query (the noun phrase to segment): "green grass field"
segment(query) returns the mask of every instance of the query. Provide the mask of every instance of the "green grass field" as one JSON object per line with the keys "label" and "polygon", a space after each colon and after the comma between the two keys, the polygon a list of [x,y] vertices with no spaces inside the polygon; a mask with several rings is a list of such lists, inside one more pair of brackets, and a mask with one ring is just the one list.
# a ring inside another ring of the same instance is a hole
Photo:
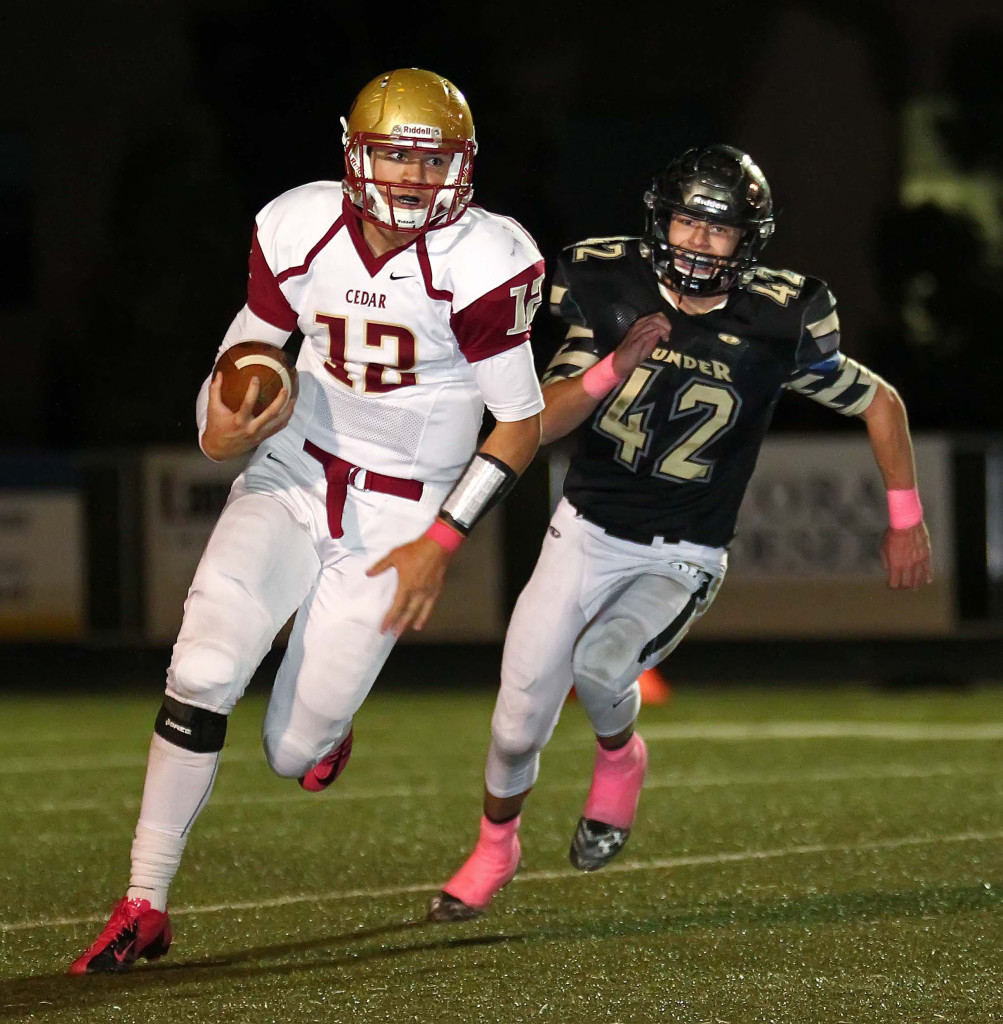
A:
{"label": "green grass field", "polygon": [[619,859],[597,874],[581,875],[568,865],[567,849],[591,773],[592,746],[580,707],[570,704],[544,757],[541,779],[523,817],[524,870],[480,920],[458,925],[426,925],[427,901],[462,859],[476,834],[492,695],[375,693],[358,716],[353,761],[332,792],[315,797],[270,774],[259,748],[263,699],[251,695],[235,711],[214,798],[197,824],[171,898],[176,941],[166,959],[121,977],[67,978],[62,972],[105,922],[109,906],[123,891],[156,696],[0,697],[3,740],[0,756],[0,1020],[62,1022],[526,1022],[855,1022],[1003,1021],[1003,688],[984,686],[964,691],[890,695],[845,686],[819,690],[681,687],[668,705],[644,708],[641,722],[652,756],[636,831]]}

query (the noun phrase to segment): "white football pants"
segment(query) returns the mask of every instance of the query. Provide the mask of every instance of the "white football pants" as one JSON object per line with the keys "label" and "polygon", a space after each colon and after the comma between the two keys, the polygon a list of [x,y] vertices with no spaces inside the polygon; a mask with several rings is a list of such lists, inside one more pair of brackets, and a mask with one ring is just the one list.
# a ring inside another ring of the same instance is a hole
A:
{"label": "white football pants", "polygon": [[433,520],[449,487],[427,485],[419,502],[349,486],[339,540],[332,539],[327,522],[326,482],[321,464],[301,450],[272,442],[236,481],[197,570],[185,606],[184,618],[168,673],[167,693],[180,701],[226,715],[232,710],[281,627],[296,613],[291,636],[275,680],[263,728],[264,746],[269,763],[280,776],[300,777],[346,734],[394,644],[394,635],[379,632],[395,593],[398,575],[392,570],[371,579],[364,572],[393,548],[419,537]]}
{"label": "white football pants", "polygon": [[598,736],[614,736],[635,722],[640,705],[638,674],[662,660],[685,636],[693,622],[709,608],[726,570],[727,551],[683,542],[645,545],[612,537],[580,517],[567,499],[562,499],[553,517],[533,575],[520,596],[507,631],[502,662],[501,685],[492,720],[492,738],[485,775],[488,792],[500,799],[522,793],[536,783],[540,752],[550,738],[572,684]]}

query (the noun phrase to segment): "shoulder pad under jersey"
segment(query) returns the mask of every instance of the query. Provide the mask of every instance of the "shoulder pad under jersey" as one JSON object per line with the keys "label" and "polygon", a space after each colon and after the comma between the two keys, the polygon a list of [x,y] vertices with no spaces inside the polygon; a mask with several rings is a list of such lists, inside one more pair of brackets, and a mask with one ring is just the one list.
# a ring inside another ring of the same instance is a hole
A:
{"label": "shoulder pad under jersey", "polygon": [[278,196],[261,209],[256,218],[256,231],[259,244],[273,272],[277,274],[288,268],[300,265],[311,250],[343,213],[343,194],[340,182],[318,181],[296,187]]}
{"label": "shoulder pad under jersey", "polygon": [[428,231],[423,237],[431,265],[434,284],[453,293],[453,309],[460,310],[528,269],[538,265],[539,274],[543,274],[543,258],[532,236],[516,220],[491,213],[479,207],[470,207],[455,224]]}
{"label": "shoulder pad under jersey", "polygon": [[835,298],[824,281],[789,270],[757,267],[744,278],[741,288],[744,302],[748,305],[756,323],[757,333],[789,343],[793,364],[798,367],[806,367],[834,357],[839,350],[840,332]]}
{"label": "shoulder pad under jersey", "polygon": [[616,236],[607,238],[589,238],[568,246],[561,252],[555,272],[550,298],[551,312],[567,322],[591,330],[603,350],[610,350],[617,345],[637,317],[661,310],[662,306],[655,275],[648,262],[640,255],[638,239],[630,236]]}

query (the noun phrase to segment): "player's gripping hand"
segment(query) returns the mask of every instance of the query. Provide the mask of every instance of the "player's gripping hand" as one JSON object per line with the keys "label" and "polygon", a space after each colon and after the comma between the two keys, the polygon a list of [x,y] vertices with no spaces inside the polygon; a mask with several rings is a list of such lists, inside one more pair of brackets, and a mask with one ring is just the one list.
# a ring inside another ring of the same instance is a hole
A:
{"label": "player's gripping hand", "polygon": [[621,379],[626,379],[651,353],[659,344],[667,341],[671,333],[671,324],[664,313],[658,312],[638,318],[630,327],[613,354],[613,368]]}
{"label": "player's gripping hand", "polygon": [[894,529],[890,527],[886,530],[881,549],[881,561],[888,574],[888,586],[893,589],[917,589],[922,585],[932,583],[931,552],[929,536],[925,523],[921,522],[909,529]]}
{"label": "player's gripping hand", "polygon": [[427,621],[442,590],[446,570],[453,555],[432,539],[422,536],[415,540],[396,548],[367,570],[367,576],[377,576],[392,568],[397,570],[398,582],[394,600],[381,625],[381,632],[391,631],[399,637],[410,624],[416,630],[421,630]]}
{"label": "player's gripping hand", "polygon": [[257,416],[253,416],[253,408],[261,387],[257,377],[252,378],[240,408],[233,412],[225,405],[221,397],[222,375],[217,373],[210,384],[209,393],[207,426],[201,440],[201,446],[206,455],[215,461],[223,461],[244,454],[286,426],[294,411],[295,399],[287,402],[287,390],[282,388],[268,407]]}

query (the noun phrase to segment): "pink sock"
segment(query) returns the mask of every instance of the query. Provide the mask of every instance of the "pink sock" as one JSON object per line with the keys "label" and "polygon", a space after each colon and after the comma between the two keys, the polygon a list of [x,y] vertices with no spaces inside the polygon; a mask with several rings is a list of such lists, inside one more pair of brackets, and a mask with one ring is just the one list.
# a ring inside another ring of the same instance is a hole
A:
{"label": "pink sock", "polygon": [[445,885],[443,891],[459,899],[470,907],[485,908],[497,892],[514,877],[520,863],[520,846],[518,836],[520,816],[511,820],[499,825],[482,816],[480,824],[480,838],[473,852],[457,873]]}
{"label": "pink sock", "polygon": [[647,748],[641,736],[636,731],[622,748],[610,751],[597,744],[597,749],[592,782],[583,813],[583,817],[621,828],[631,828],[635,817],[640,794],[646,772],[648,760]]}

